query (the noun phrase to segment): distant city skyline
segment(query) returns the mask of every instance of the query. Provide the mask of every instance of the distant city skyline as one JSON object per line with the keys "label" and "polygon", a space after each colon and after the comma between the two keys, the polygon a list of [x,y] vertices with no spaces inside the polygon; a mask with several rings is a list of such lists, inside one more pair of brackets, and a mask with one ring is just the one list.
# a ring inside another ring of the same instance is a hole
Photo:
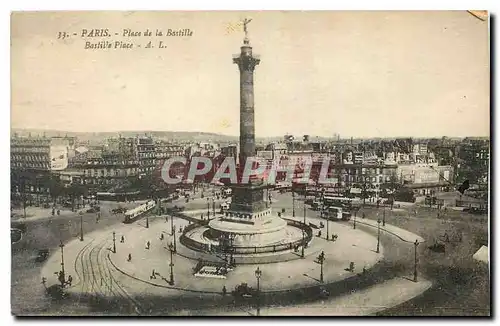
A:
{"label": "distant city skyline", "polygon": [[[47,137],[52,133],[58,133],[57,137],[64,137],[65,135],[78,134],[84,134],[88,135],[95,134],[115,134],[114,136],[121,136],[126,138],[128,134],[136,133],[137,136],[143,136],[158,133],[189,134],[205,134],[208,136],[216,136],[232,138],[238,141],[239,135],[235,135],[200,131],[192,131],[180,130],[176,131],[166,130],[122,130],[100,131],[86,131],[64,130],[45,129],[33,128],[12,128],[12,132],[32,133],[33,137],[44,133],[48,133]],[[341,140],[358,139],[400,139],[404,138],[423,139],[441,139],[444,137],[452,139],[475,138],[485,138],[489,139],[491,135],[481,136],[470,135],[458,136],[452,136],[444,135],[427,137],[415,135],[385,136],[387,137],[374,136],[358,137],[343,135],[321,136],[319,135],[307,134],[309,136],[309,142],[314,142],[315,138],[326,139],[337,139],[339,136]],[[284,139],[285,134],[282,135],[256,136],[256,140],[280,138]],[[294,136],[294,141],[302,141],[302,135],[290,133],[287,134]]]}
{"label": "distant city skyline", "polygon": [[[261,55],[262,63],[256,68],[255,82],[256,138],[275,138],[285,134],[329,137],[339,133],[342,138],[389,138],[404,137],[427,138],[481,136],[490,137],[488,21],[481,21],[465,11],[423,12],[241,12],[185,13],[137,12],[132,13],[102,12],[15,13],[12,17],[11,32],[12,128],[64,130],[70,132],[116,132],[129,131],[204,132],[236,137],[239,133],[239,86],[238,69],[231,61],[231,55],[238,52],[243,36],[242,32],[227,33],[227,26],[246,16],[253,17],[248,33],[255,53]],[[148,29],[188,28],[193,31],[193,37],[167,38],[169,48],[165,51],[140,49],[119,51],[83,50],[83,39],[57,41],[57,33],[62,30],[78,32],[94,26],[102,26],[119,33],[124,27],[140,31]]]}

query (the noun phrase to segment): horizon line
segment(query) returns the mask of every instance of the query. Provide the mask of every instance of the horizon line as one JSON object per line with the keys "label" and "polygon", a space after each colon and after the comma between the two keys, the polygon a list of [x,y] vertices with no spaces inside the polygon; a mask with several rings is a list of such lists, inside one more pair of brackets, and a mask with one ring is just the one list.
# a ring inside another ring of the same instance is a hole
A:
{"label": "horizon line", "polygon": [[[168,130],[150,130],[146,129],[132,130],[117,130],[93,131],[71,130],[62,130],[46,128],[20,127],[11,127],[11,137],[14,129],[27,131],[31,130],[62,133],[77,133],[84,134],[107,133],[161,133],[175,133],[208,134],[218,136],[239,138],[239,135],[227,134],[215,132],[205,131]],[[444,135],[422,136],[408,135],[386,136],[345,136],[339,135],[341,140],[350,139],[359,139],[382,138],[382,139],[393,138],[399,139],[404,138],[415,138],[419,139],[422,138],[426,139],[439,138],[466,138],[470,137],[491,138],[491,135]],[[315,138],[328,138],[337,139],[337,137],[333,135],[329,136],[321,135],[315,135],[309,134],[310,143]],[[257,136],[254,138],[283,138],[286,134],[283,135]],[[291,133],[285,133],[289,135],[295,136]]]}

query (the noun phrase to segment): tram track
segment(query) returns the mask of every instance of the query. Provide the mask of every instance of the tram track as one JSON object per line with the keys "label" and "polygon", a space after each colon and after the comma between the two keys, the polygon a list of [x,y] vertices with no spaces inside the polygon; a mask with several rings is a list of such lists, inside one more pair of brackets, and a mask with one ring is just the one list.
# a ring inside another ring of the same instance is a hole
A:
{"label": "tram track", "polygon": [[[78,254],[75,260],[75,270],[79,279],[77,285],[81,285],[80,294],[77,301],[81,303],[82,297],[87,297],[92,299],[109,301],[106,304],[111,304],[117,302],[121,299],[129,303],[130,307],[140,316],[142,309],[141,304],[131,297],[124,288],[123,288],[112,274],[113,270],[111,267],[109,253],[104,252],[109,250],[107,246],[109,239],[105,239],[96,244],[93,240],[82,249]],[[81,266],[81,274],[76,266]]]}

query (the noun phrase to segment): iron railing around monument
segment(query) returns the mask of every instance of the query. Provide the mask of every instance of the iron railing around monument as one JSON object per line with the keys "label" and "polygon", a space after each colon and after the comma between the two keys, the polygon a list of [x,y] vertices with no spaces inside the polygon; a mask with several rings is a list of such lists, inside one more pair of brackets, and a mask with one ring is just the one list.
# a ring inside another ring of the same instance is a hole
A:
{"label": "iron railing around monument", "polygon": [[[271,253],[284,251],[297,249],[303,245],[307,246],[313,238],[313,232],[311,227],[301,222],[289,219],[285,219],[288,225],[296,227],[300,229],[305,233],[305,237],[295,241],[287,243],[271,245],[259,247],[255,246],[249,247],[244,247],[234,246],[230,248],[231,254],[250,254]],[[199,224],[191,224],[184,228],[183,232],[179,239],[182,244],[187,247],[194,250],[206,252],[212,252],[223,253],[229,249],[223,246],[206,244],[198,242],[186,236],[186,233],[200,226]]]}

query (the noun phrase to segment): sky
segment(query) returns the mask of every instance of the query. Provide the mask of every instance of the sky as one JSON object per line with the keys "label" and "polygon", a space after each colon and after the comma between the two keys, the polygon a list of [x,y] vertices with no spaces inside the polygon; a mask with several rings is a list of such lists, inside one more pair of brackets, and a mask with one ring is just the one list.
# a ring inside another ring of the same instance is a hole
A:
{"label": "sky", "polygon": [[[11,20],[11,127],[93,132],[135,130],[194,131],[239,135],[239,68],[232,62],[232,55],[238,53],[244,35],[241,30],[228,32],[228,27],[247,17],[253,18],[248,28],[253,51],[262,59],[255,72],[255,108],[257,137],[279,136],[288,133],[298,135],[357,137],[393,137],[488,136],[490,132],[488,22],[480,20],[465,11],[377,12],[276,12],[33,12],[13,13]],[[188,28],[193,31],[192,37],[122,37],[123,28],[143,32],[147,29],[169,30]],[[109,50],[84,50],[86,40],[95,43],[101,40],[126,41],[141,44],[141,48]],[[108,28],[112,37],[80,38],[82,29]],[[164,49],[144,47],[150,39],[156,46],[160,39],[168,46]],[[58,31],[70,33],[70,38],[58,39]]]}

